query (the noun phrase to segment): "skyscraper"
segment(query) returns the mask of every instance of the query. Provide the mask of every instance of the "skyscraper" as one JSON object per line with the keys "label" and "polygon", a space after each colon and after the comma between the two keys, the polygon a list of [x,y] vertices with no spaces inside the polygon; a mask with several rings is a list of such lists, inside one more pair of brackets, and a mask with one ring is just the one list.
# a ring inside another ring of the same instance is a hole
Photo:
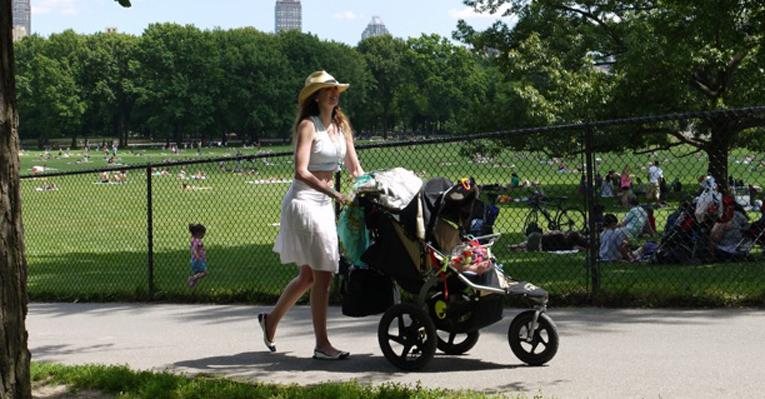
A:
{"label": "skyscraper", "polygon": [[384,35],[389,35],[389,32],[383,23],[380,17],[376,16],[373,16],[371,21],[364,30],[362,34],[362,40],[363,40],[369,37]]}
{"label": "skyscraper", "polygon": [[275,7],[275,32],[279,32],[287,30],[296,30],[301,31],[301,21],[302,15],[301,8],[301,4],[299,0],[277,0]]}
{"label": "skyscraper", "polygon": [[13,39],[16,40],[27,35],[31,34],[31,7],[30,0],[12,0],[13,30]]}

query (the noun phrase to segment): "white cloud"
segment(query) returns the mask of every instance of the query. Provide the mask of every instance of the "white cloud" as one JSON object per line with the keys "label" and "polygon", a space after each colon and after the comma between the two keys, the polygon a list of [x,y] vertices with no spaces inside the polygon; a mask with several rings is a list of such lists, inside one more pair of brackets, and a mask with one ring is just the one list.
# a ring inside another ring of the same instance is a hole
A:
{"label": "white cloud", "polygon": [[41,0],[31,3],[31,11],[33,15],[38,15],[51,13],[55,13],[61,15],[77,15],[79,11],[78,8],[77,0]]}
{"label": "white cloud", "polygon": [[476,13],[472,7],[465,7],[461,9],[450,9],[448,12],[450,17],[454,19],[463,19],[467,20],[472,19],[499,19],[508,8],[510,4],[506,4],[501,6],[496,13],[492,14],[488,12],[482,13]]}
{"label": "white cloud", "polygon": [[356,14],[352,11],[342,11],[334,14],[333,16],[335,19],[344,20],[354,20],[359,18],[360,16]]}

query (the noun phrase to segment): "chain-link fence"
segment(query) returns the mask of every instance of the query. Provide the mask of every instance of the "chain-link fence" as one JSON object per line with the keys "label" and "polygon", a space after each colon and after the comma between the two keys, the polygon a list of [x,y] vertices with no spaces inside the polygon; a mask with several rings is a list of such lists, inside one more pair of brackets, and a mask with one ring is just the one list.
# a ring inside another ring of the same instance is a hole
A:
{"label": "chain-link fence", "polygon": [[[492,229],[503,236],[493,250],[509,275],[538,284],[551,292],[553,303],[665,304],[765,304],[765,285],[761,202],[765,176],[764,132],[745,125],[764,126],[765,106],[729,111],[679,114],[517,130],[451,138],[422,139],[403,142],[369,142],[357,147],[365,171],[404,167],[426,179],[441,176],[454,180],[471,176],[479,186],[486,208],[498,210]],[[294,266],[281,265],[271,247],[278,230],[280,204],[293,176],[292,153],[288,152],[28,176],[21,178],[30,297],[37,299],[74,300],[144,299],[272,302],[295,273]],[[187,287],[190,223],[202,223],[208,228],[205,238],[210,274],[194,290]],[[719,131],[710,135],[695,133],[712,124],[728,126],[726,139],[719,142]],[[718,191],[703,193],[710,172],[717,177]],[[350,180],[345,175],[338,180],[341,191],[349,192]],[[613,215],[618,226],[609,225]]]}

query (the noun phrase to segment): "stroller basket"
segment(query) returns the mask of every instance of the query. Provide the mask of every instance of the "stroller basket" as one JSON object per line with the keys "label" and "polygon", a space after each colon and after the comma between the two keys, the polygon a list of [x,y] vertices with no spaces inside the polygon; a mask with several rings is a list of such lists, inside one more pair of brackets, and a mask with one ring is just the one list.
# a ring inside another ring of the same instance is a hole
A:
{"label": "stroller basket", "polygon": [[[487,293],[506,294],[510,284],[505,275],[496,269],[495,261],[488,251],[494,244],[501,234],[492,234],[478,237],[468,237],[468,243],[479,243],[465,246],[459,245],[453,249],[452,255],[443,253],[430,243],[424,244],[431,260],[431,266],[443,272],[447,269],[452,272],[466,285],[476,290]],[[464,260],[456,259],[465,254],[454,254],[454,249],[464,248],[474,254],[484,251],[488,255],[486,259],[474,259],[466,266]],[[476,271],[469,270],[472,268],[477,269]]]}

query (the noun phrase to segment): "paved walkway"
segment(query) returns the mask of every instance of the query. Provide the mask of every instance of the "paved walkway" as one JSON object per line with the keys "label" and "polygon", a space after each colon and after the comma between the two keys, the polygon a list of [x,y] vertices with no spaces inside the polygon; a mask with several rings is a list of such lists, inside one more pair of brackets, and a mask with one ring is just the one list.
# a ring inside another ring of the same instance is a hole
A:
{"label": "paved walkway", "polygon": [[486,392],[523,393],[530,397],[540,392],[545,397],[574,398],[762,398],[765,392],[765,310],[677,310],[553,309],[549,313],[559,328],[560,346],[557,356],[545,367],[525,367],[510,351],[506,338],[510,319],[520,310],[507,308],[504,320],[481,330],[481,338],[474,349],[462,356],[436,355],[424,372],[406,373],[393,367],[383,356],[377,342],[378,316],[356,319],[342,316],[337,308],[330,308],[330,335],[337,347],[353,352],[351,359],[339,363],[311,360],[313,343],[310,315],[308,307],[295,307],[284,320],[276,340],[279,351],[272,354],[265,350],[255,316],[263,307],[238,305],[96,304],[34,303],[29,306],[27,325],[33,360],[77,364],[92,363],[128,365],[132,368],[220,374],[247,381],[309,384],[327,380],[342,381],[353,379],[366,383],[395,382],[413,384],[419,381],[425,387],[481,390]]}

